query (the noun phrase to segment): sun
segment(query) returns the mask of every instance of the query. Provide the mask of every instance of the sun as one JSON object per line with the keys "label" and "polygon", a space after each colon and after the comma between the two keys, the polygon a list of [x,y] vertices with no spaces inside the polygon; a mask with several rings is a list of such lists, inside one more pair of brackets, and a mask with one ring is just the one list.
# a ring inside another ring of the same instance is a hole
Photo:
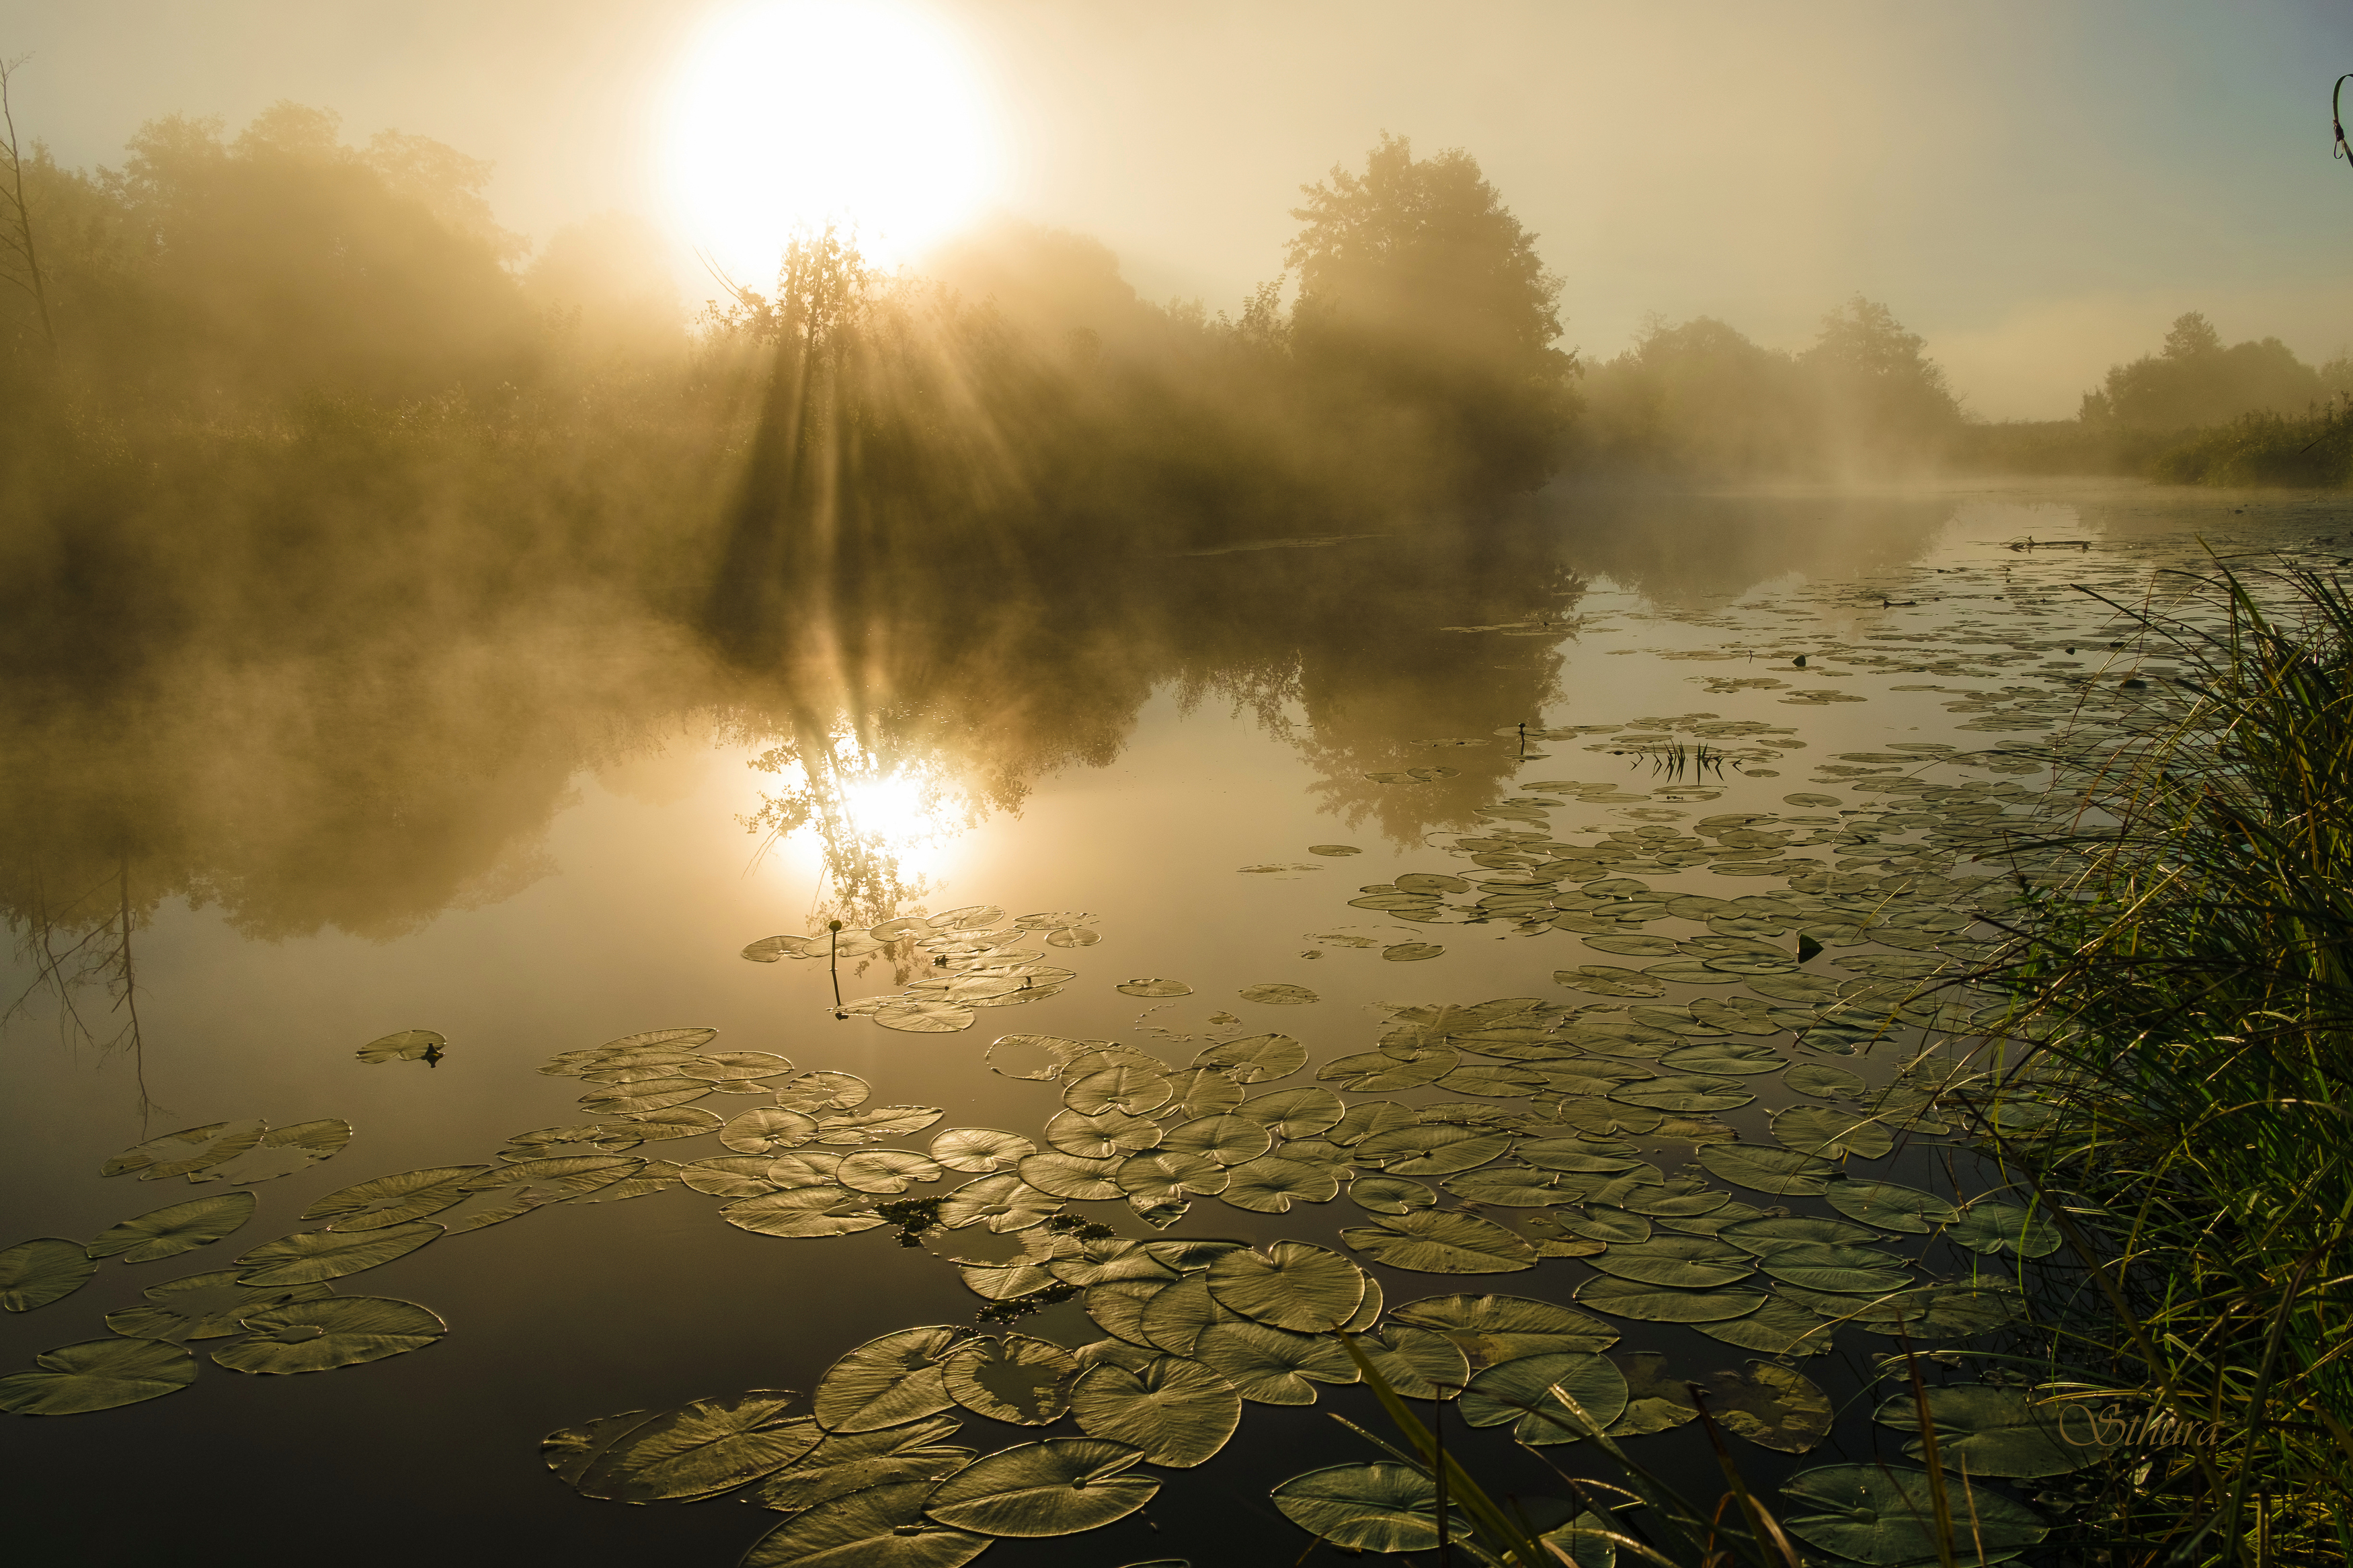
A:
{"label": "sun", "polygon": [[838,223],[854,230],[868,258],[887,266],[908,260],[973,216],[993,195],[997,169],[996,127],[973,66],[946,24],[914,5],[873,0],[752,0],[717,11],[696,36],[680,64],[667,123],[663,181],[683,237],[745,286],[765,289],[795,230]]}

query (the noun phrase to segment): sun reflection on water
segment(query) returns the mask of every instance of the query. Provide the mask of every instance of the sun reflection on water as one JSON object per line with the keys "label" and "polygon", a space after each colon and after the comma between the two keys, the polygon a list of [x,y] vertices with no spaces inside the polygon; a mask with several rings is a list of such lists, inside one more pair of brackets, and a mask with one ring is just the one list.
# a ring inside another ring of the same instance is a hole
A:
{"label": "sun reflection on water", "polygon": [[765,834],[764,853],[785,850],[781,865],[792,868],[804,852],[818,880],[811,917],[865,926],[894,916],[935,888],[953,860],[959,838],[985,815],[979,804],[936,758],[894,755],[889,747],[871,747],[846,723],[820,740],[780,745],[753,760],[751,766],[775,776],[757,811],[743,820],[748,828]]}

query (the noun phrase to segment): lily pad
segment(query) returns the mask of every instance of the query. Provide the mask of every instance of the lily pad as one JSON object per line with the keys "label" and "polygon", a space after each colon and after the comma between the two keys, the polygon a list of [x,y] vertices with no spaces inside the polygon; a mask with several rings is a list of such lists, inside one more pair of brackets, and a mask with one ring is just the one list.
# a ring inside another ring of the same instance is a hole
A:
{"label": "lily pad", "polygon": [[1235,1166],[1270,1152],[1273,1135],[1264,1124],[1246,1117],[1228,1113],[1181,1123],[1166,1131],[1158,1147],[1163,1153],[1203,1153],[1223,1164]]}
{"label": "lily pad", "polygon": [[993,1233],[1007,1234],[1031,1228],[1062,1209],[1062,1200],[1029,1185],[1017,1174],[1008,1173],[982,1177],[954,1191],[942,1200],[939,1221],[948,1229],[958,1229],[982,1223]]}
{"label": "lily pad", "polygon": [[[1289,1479],[1270,1493],[1277,1508],[1296,1525],[1338,1547],[1351,1552],[1418,1552],[1437,1547],[1440,1539],[1436,1483],[1422,1468],[1389,1461],[1327,1467]],[[1472,1527],[1457,1514],[1451,1518],[1455,1540],[1470,1540]]]}
{"label": "lily pad", "polygon": [[1050,1150],[1023,1159],[1018,1167],[1021,1180],[1039,1190],[1065,1200],[1093,1201],[1122,1198],[1125,1194],[1116,1179],[1122,1162],[1119,1158],[1089,1159]]}
{"label": "lily pad", "polygon": [[1235,1207],[1256,1212],[1277,1214],[1288,1212],[1293,1202],[1324,1203],[1337,1195],[1339,1178],[1330,1165],[1268,1155],[1231,1167],[1227,1183],[1217,1195]]}
{"label": "lily pad", "polygon": [[1204,1462],[1220,1450],[1238,1427],[1242,1400],[1230,1383],[1204,1363],[1179,1356],[1159,1355],[1135,1367],[1104,1363],[1083,1372],[1071,1389],[1070,1407],[1081,1428],[1090,1436],[1139,1448],[1147,1463],[1187,1468]]}
{"label": "lily pad", "polygon": [[1241,999],[1263,1005],[1298,1005],[1314,1004],[1320,1001],[1319,994],[1302,986],[1285,983],[1263,983],[1244,987],[1238,993]]}
{"label": "lily pad", "polygon": [[817,1136],[818,1125],[815,1116],[776,1106],[765,1106],[744,1111],[723,1124],[719,1139],[725,1147],[747,1154],[771,1154],[799,1147]]}
{"label": "lily pad", "polygon": [[[2105,1457],[2112,1445],[2101,1439],[2102,1424],[2087,1405],[2065,1402],[2037,1403],[2028,1389],[1972,1384],[1929,1386],[1926,1391],[1930,1419],[1936,1432],[1942,1463],[1970,1475],[2023,1479],[2059,1475],[2084,1468]],[[1884,1401],[1874,1415],[1879,1424],[1914,1435],[1905,1451],[1916,1459],[1925,1447],[1918,1438],[1918,1408],[1910,1394]]]}
{"label": "lily pad", "polygon": [[1704,1291],[1746,1279],[1755,1270],[1749,1254],[1709,1237],[1666,1236],[1641,1242],[1612,1245],[1606,1253],[1590,1260],[1597,1270],[1620,1279],[1685,1290]]}
{"label": "lily pad", "polygon": [[1888,1182],[1852,1179],[1829,1182],[1823,1194],[1831,1206],[1852,1220],[1884,1229],[1923,1235],[1936,1226],[1958,1219],[1960,1212],[1956,1206],[1925,1191]]}
{"label": "lily pad", "polygon": [[882,1226],[886,1222],[872,1211],[873,1196],[829,1184],[797,1187],[735,1200],[720,1209],[721,1218],[741,1229],[781,1238],[819,1238],[851,1234]]}
{"label": "lily pad", "polygon": [[1394,1321],[1440,1331],[1463,1350],[1473,1364],[1486,1366],[1533,1355],[1567,1352],[1599,1352],[1616,1342],[1620,1336],[1614,1327],[1588,1313],[1550,1302],[1514,1297],[1461,1294],[1428,1298],[1400,1305],[1390,1314]]}
{"label": "lily pad", "polygon": [[820,1382],[813,1398],[816,1418],[828,1432],[851,1433],[876,1430],[944,1412],[956,1402],[946,1388],[941,1360],[961,1335],[953,1326],[929,1326],[899,1331],[867,1342],[837,1359]]}
{"label": "lily pad", "polygon": [[924,1502],[923,1512],[937,1522],[993,1536],[1033,1538],[1071,1534],[1113,1522],[1141,1509],[1160,1489],[1156,1479],[1129,1472],[1145,1456],[1131,1445],[1093,1438],[1051,1438],[987,1455],[942,1481]]}
{"label": "lily pad", "polygon": [[1626,1382],[1627,1394],[1624,1410],[1606,1431],[1614,1439],[1671,1430],[1696,1419],[1699,1411],[1689,1392],[1690,1380],[1666,1372],[1669,1358],[1661,1352],[1630,1352],[1611,1357]]}
{"label": "lily pad", "polygon": [[976,1457],[972,1449],[944,1446],[940,1441],[957,1433],[961,1425],[952,1418],[933,1417],[871,1432],[827,1435],[815,1447],[755,1487],[745,1499],[763,1507],[787,1511],[806,1510],[866,1489],[915,1481],[936,1482],[962,1468]]}
{"label": "lily pad", "polygon": [[1762,1361],[1750,1361],[1744,1373],[1718,1372],[1707,1383],[1710,1411],[1725,1428],[1760,1446],[1788,1453],[1805,1453],[1819,1444],[1831,1428],[1834,1413],[1830,1400],[1818,1386],[1794,1371]]}
{"label": "lily pad", "polygon": [[1971,1204],[1958,1219],[1947,1225],[1945,1236],[1958,1245],[1986,1255],[2009,1250],[2029,1258],[2046,1257],[2064,1245],[2064,1236],[2042,1212],[2000,1200],[1980,1199]]}
{"label": "lily pad", "polygon": [[1736,1143],[1710,1143],[1697,1150],[1698,1163],[1712,1174],[1738,1186],[1776,1195],[1808,1195],[1823,1194],[1836,1170],[1829,1162],[1798,1151]]}
{"label": "lily pad", "polygon": [[1641,972],[1618,966],[1585,965],[1556,972],[1555,981],[1568,988],[1595,994],[1627,997],[1651,997],[1663,995],[1666,983]]}
{"label": "lily pad", "polygon": [[936,1135],[930,1145],[930,1157],[944,1168],[965,1173],[987,1174],[1016,1167],[1020,1160],[1037,1152],[1034,1142],[1010,1131],[983,1129],[950,1129]]}
{"label": "lily pad", "polygon": [[1445,949],[1440,945],[1417,942],[1394,944],[1383,948],[1380,957],[1388,962],[1418,962],[1430,960],[1443,955]]}
{"label": "lily pad", "polygon": [[109,1160],[100,1169],[102,1177],[137,1171],[143,1182],[181,1175],[192,1175],[233,1159],[257,1147],[267,1131],[265,1122],[255,1121],[220,1122],[184,1130],[139,1144]]}
{"label": "lily pad", "polygon": [[1351,1201],[1369,1214],[1394,1215],[1436,1206],[1437,1194],[1425,1184],[1409,1179],[1384,1175],[1358,1177],[1349,1184],[1348,1195]]}
{"label": "lily pad", "polygon": [[1303,1332],[1324,1332],[1349,1321],[1364,1299],[1368,1282],[1361,1268],[1337,1254],[1303,1243],[1280,1240],[1262,1252],[1244,1248],[1227,1253],[1211,1265],[1205,1279],[1209,1294],[1220,1306],[1254,1321]]}
{"label": "lily pad", "polygon": [[1894,1151],[1894,1135],[1884,1124],[1866,1114],[1821,1106],[1801,1105],[1778,1110],[1770,1118],[1773,1133],[1786,1147],[1834,1160],[1850,1156],[1863,1159],[1877,1159]]}
{"label": "lily pad", "polygon": [[776,1091],[776,1104],[786,1109],[818,1118],[858,1109],[871,1098],[871,1089],[865,1079],[846,1072],[825,1070],[804,1073],[793,1079]]}
{"label": "lily pad", "polygon": [[1457,1124],[1419,1123],[1369,1136],[1354,1145],[1354,1156],[1366,1163],[1379,1164],[1395,1174],[1452,1174],[1485,1164],[1511,1150],[1514,1141],[1509,1134]]}
{"label": "lily pad", "polygon": [[1343,1229],[1342,1240],[1375,1262],[1409,1271],[1451,1274],[1512,1272],[1533,1268],[1537,1256],[1529,1242],[1499,1225],[1462,1212],[1431,1209],[1380,1218],[1375,1226]]}
{"label": "lily pad", "polygon": [[[1931,1478],[1924,1473],[1894,1469],[1879,1465],[1851,1464],[1822,1467],[1801,1473],[1782,1485],[1784,1525],[1792,1535],[1838,1558],[1876,1568],[1904,1568],[1938,1559]],[[2000,1495],[1949,1477],[1943,1481],[1950,1519],[1968,1523],[1971,1558],[1985,1564],[2008,1561],[2042,1540],[2047,1528],[2032,1510]]]}
{"label": "lily pad", "polygon": [[0,1306],[12,1313],[31,1310],[62,1299],[79,1289],[96,1271],[96,1264],[82,1244],[53,1237],[23,1241],[0,1252]]}
{"label": "lily pad", "polygon": [[1076,1357],[1058,1343],[1013,1333],[1003,1338],[975,1336],[956,1344],[943,1356],[940,1363],[945,1387],[957,1403],[979,1415],[1013,1425],[1043,1426],[1059,1419],[1069,1407],[1067,1386],[1080,1371]]}
{"label": "lily pad", "polygon": [[1793,1066],[1782,1075],[1783,1083],[1795,1092],[1819,1099],[1848,1099],[1859,1097],[1865,1092],[1867,1085],[1861,1077],[1848,1070],[1820,1063],[1805,1062]]}
{"label": "lily pad", "polygon": [[866,1152],[847,1156],[837,1168],[836,1180],[843,1186],[856,1192],[881,1194],[902,1193],[912,1184],[935,1182],[942,1176],[942,1167],[933,1160],[911,1152],[892,1150]]}
{"label": "lily pad", "polygon": [[[484,1165],[454,1165],[420,1169],[373,1178],[330,1194],[311,1204],[298,1217],[306,1222],[326,1220],[332,1230],[356,1232],[402,1225],[450,1208],[463,1201],[469,1191],[468,1182],[495,1168]],[[637,1161],[616,1162],[634,1169]],[[501,1182],[512,1179],[501,1173]]]}
{"label": "lily pad", "polygon": [[360,1062],[374,1064],[404,1059],[423,1059],[431,1051],[447,1044],[447,1037],[437,1031],[410,1028],[382,1037],[359,1047],[356,1054]]}
{"label": "lily pad", "polygon": [[1247,1085],[1283,1078],[1299,1069],[1306,1061],[1306,1050],[1297,1040],[1284,1034],[1270,1033],[1209,1046],[1196,1055],[1193,1066],[1224,1070],[1236,1083]]}
{"label": "lily pad", "polygon": [[1192,994],[1193,988],[1183,982],[1160,978],[1137,978],[1120,984],[1113,988],[1125,994],[1142,997],[1173,997]]}
{"label": "lily pad", "polygon": [[967,1001],[926,997],[912,997],[878,1006],[868,1016],[880,1026],[900,1032],[923,1033],[957,1032],[971,1026],[977,1016]]}
{"label": "lily pad", "polygon": [[1776,1293],[1753,1310],[1736,1318],[1692,1325],[1701,1332],[1729,1344],[1777,1356],[1805,1356],[1822,1353],[1833,1348],[1834,1337],[1831,1326],[1811,1310]]}
{"label": "lily pad", "polygon": [[1724,1040],[1708,1042],[1665,1054],[1661,1059],[1661,1066],[1684,1073],[1742,1077],[1773,1073],[1788,1065],[1788,1058],[1770,1047],[1751,1042]]}
{"label": "lily pad", "polygon": [[1242,1399],[1255,1403],[1291,1405],[1314,1403],[1314,1383],[1348,1384],[1359,1381],[1359,1370],[1329,1334],[1299,1333],[1250,1321],[1217,1322],[1203,1330],[1193,1343],[1193,1355],[1229,1382]]}
{"label": "lily pad", "polygon": [[425,1347],[447,1334],[447,1324],[436,1314],[415,1303],[392,1299],[333,1297],[284,1304],[254,1313],[242,1321],[248,1335],[213,1352],[215,1363],[248,1373],[287,1374],[318,1372],[380,1360]]}
{"label": "lily pad", "polygon": [[281,1287],[247,1287],[237,1284],[238,1270],[234,1268],[184,1276],[150,1288],[142,1293],[147,1305],[120,1309],[105,1315],[108,1329],[123,1336],[181,1342],[190,1340],[229,1337],[243,1332],[242,1319],[293,1302],[315,1300],[333,1295],[332,1288],[323,1283]]}
{"label": "lily pad", "polygon": [[[1568,1443],[1606,1429],[1622,1415],[1630,1394],[1624,1375],[1609,1358],[1590,1352],[1562,1352],[1525,1357],[1488,1367],[1475,1376],[1459,1402],[1465,1421],[1474,1426],[1513,1425],[1514,1440],[1535,1447]],[[1554,1391],[1556,1387],[1569,1395],[1576,1407],[1564,1403]]]}
{"label": "lily pad", "polygon": [[1575,1295],[1579,1304],[1608,1314],[1641,1321],[1698,1324],[1737,1318],[1759,1308],[1768,1298],[1761,1291],[1738,1289],[1692,1290],[1607,1276],[1586,1280]]}
{"label": "lily pad", "polygon": [[444,1227],[429,1221],[417,1222],[356,1233],[324,1230],[297,1233],[265,1244],[237,1258],[238,1283],[249,1286],[300,1285],[343,1277],[392,1261],[433,1242],[444,1234]]}
{"label": "lily pad", "polygon": [[1059,1077],[1065,1063],[1091,1049],[1086,1043],[1036,1034],[1015,1034],[998,1037],[990,1047],[986,1056],[991,1071],[1004,1077],[1034,1081],[1050,1081]]}
{"label": "lily pad", "polygon": [[168,1205],[117,1224],[88,1244],[87,1256],[93,1259],[121,1256],[126,1263],[147,1262],[177,1256],[216,1241],[240,1228],[253,1214],[258,1201],[250,1192],[229,1192]]}
{"label": "lily pad", "polygon": [[759,1539],[744,1556],[738,1568],[960,1568],[989,1547],[991,1537],[951,1528],[926,1518],[923,1509],[935,1483],[925,1479],[876,1484],[816,1504]]}
{"label": "lily pad", "polygon": [[1667,1112],[1688,1113],[1724,1110],[1749,1103],[1756,1098],[1738,1079],[1702,1074],[1677,1074],[1630,1082],[1610,1091],[1610,1100]]}
{"label": "lily pad", "polygon": [[1098,1116],[1109,1110],[1141,1116],[1167,1102],[1171,1097],[1170,1080],[1161,1072],[1133,1065],[1115,1065],[1091,1071],[1076,1078],[1064,1077],[1062,1097],[1067,1108],[1082,1116]]}
{"label": "lily pad", "polygon": [[0,1376],[0,1409],[19,1415],[65,1415],[114,1408],[173,1394],[194,1381],[198,1369],[192,1352],[184,1347],[150,1340],[112,1337],[68,1345],[37,1356],[36,1370]]}

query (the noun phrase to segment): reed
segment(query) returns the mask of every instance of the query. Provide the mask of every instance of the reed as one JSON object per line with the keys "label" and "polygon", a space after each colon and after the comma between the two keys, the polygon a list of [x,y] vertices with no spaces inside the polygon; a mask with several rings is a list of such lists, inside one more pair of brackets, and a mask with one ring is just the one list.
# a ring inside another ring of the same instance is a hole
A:
{"label": "reed", "polygon": [[1991,1147],[2048,1205],[2070,1245],[2042,1272],[2052,1381],[2098,1412],[2116,1447],[2084,1491],[2077,1537],[2119,1564],[2344,1563],[2353,1553],[2345,1521],[2353,1468],[2353,603],[2341,578],[2298,568],[2241,571],[2223,565],[2163,610],[2113,605],[2151,655],[2166,655],[2184,672],[2163,686],[2164,721],[2086,764],[2075,784],[2073,826],[2040,847],[2062,857],[2064,874],[2032,898],[1994,978],[2017,999],[2011,1036],[2032,1042],[2008,1063],[1983,1121]]}

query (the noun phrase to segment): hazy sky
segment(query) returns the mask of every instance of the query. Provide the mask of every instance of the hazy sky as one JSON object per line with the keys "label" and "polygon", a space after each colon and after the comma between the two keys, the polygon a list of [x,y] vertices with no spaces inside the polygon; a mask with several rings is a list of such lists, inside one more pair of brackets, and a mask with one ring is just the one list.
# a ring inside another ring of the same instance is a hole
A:
{"label": "hazy sky", "polygon": [[[1822,310],[1854,291],[1884,300],[1928,342],[1974,410],[1990,417],[2065,416],[2110,363],[2151,350],[2179,310],[2204,309],[2230,341],[2274,333],[2314,360],[2353,342],[2353,169],[2330,160],[2327,97],[2335,75],[2353,68],[2353,5],[2314,1],[1929,4],[1388,3],[1385,0],[905,0],[949,27],[994,121],[1003,206],[1103,238],[1148,297],[1198,296],[1225,308],[1277,269],[1299,184],[1361,155],[1382,130],[1473,153],[1563,278],[1569,341],[1595,358],[1622,350],[1648,314],[1720,316],[1767,344],[1801,346]],[[0,0],[0,55],[36,55],[18,80],[17,123],[74,164],[111,162],[141,120],[172,110],[242,120],[281,96],[340,110],[354,136],[393,125],[497,161],[492,199],[506,224],[538,237],[602,209],[668,214],[658,153],[681,58],[715,5],[663,0]],[[779,58],[779,82],[823,64]]]}

